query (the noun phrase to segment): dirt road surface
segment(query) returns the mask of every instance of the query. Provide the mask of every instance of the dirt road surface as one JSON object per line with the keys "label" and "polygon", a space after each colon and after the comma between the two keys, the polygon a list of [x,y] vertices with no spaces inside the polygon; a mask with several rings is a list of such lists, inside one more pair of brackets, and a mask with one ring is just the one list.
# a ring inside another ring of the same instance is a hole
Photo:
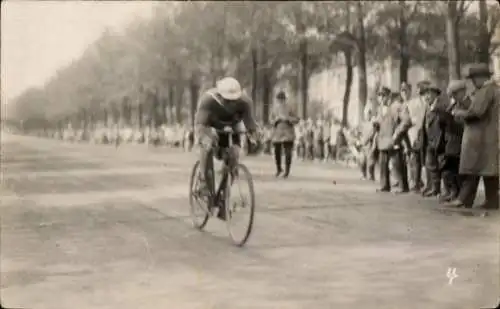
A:
{"label": "dirt road surface", "polygon": [[289,180],[274,179],[271,158],[243,158],[254,174],[258,202],[254,230],[248,245],[243,248],[232,247],[223,223],[215,219],[210,221],[205,232],[194,231],[188,217],[187,188],[188,178],[195,156],[175,150],[132,146],[119,147],[64,143],[60,141],[4,135],[2,139],[1,236],[1,297],[3,306],[42,309],[130,308],[223,309],[264,308],[280,309],[311,308],[427,308],[479,308],[496,306],[500,295],[499,248],[500,216],[496,214],[485,218],[442,214],[435,210],[437,202],[413,195],[399,196],[375,193],[375,184],[360,181],[358,172],[337,166],[321,164],[297,163]]}

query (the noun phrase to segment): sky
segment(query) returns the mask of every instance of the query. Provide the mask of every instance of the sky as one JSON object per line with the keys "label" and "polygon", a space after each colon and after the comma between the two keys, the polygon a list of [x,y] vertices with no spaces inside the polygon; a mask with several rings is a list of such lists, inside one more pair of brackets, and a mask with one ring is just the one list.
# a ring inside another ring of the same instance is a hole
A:
{"label": "sky", "polygon": [[154,2],[144,1],[84,1],[2,1],[1,6],[1,93],[2,103],[7,103],[28,88],[34,86],[41,86],[61,67],[69,63],[74,59],[79,57],[88,46],[108,27],[118,30],[125,27],[136,18],[149,18]]}

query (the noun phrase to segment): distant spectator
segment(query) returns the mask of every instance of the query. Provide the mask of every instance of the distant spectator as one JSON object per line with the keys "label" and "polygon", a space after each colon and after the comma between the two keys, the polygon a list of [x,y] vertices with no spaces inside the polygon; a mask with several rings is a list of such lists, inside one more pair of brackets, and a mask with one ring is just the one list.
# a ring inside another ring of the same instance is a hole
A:
{"label": "distant spectator", "polygon": [[[274,129],[272,136],[272,140],[274,148],[274,156],[276,167],[276,178],[283,173],[284,178],[288,178],[291,169],[293,150],[293,145],[295,138],[294,126],[298,123],[298,118],[295,116],[287,102],[286,94],[283,92],[279,92],[276,97],[275,103],[274,103],[271,115],[272,122]],[[285,165],[284,174],[283,171],[281,162],[283,153],[285,158]]]}

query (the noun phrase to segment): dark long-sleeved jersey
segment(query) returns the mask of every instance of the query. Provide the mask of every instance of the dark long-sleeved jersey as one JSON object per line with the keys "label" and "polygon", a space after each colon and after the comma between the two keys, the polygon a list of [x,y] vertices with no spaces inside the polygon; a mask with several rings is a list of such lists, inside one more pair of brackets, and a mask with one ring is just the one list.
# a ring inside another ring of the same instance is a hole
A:
{"label": "dark long-sleeved jersey", "polygon": [[257,129],[257,125],[252,113],[252,100],[247,95],[243,94],[239,100],[233,101],[228,104],[224,102],[224,100],[216,90],[217,89],[210,89],[201,96],[195,118],[195,125],[209,126],[220,130],[227,126],[233,127],[242,120],[248,132],[252,132]]}

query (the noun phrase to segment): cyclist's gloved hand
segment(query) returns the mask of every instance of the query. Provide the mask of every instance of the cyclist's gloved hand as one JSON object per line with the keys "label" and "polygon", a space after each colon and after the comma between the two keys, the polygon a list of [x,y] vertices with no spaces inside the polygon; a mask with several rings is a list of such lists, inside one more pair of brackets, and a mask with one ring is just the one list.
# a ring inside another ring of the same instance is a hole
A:
{"label": "cyclist's gloved hand", "polygon": [[260,133],[257,131],[253,131],[255,132],[249,132],[248,134],[249,142],[253,145],[257,145],[260,139]]}

